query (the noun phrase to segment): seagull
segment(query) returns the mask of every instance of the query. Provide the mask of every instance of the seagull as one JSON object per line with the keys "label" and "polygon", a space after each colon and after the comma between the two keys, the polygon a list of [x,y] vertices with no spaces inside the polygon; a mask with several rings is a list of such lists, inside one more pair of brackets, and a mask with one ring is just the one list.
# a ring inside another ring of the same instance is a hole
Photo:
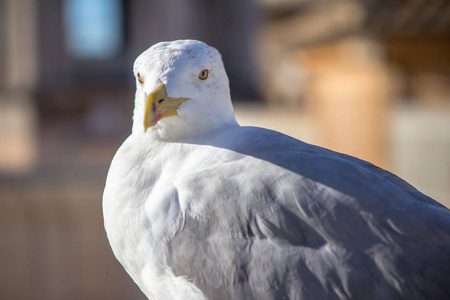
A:
{"label": "seagull", "polygon": [[115,256],[142,291],[150,299],[441,299],[450,299],[450,211],[397,176],[360,159],[303,142],[278,132],[262,128],[241,126],[236,122],[230,97],[229,84],[220,52],[202,42],[191,39],[157,43],[142,53],[134,63],[136,87],[132,132],[115,154],[108,173],[103,198],[104,223],[108,239]]}

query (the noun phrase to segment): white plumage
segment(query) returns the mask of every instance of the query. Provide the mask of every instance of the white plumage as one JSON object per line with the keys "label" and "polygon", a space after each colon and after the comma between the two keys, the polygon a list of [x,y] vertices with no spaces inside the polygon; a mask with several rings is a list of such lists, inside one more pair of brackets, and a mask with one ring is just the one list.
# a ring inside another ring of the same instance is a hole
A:
{"label": "white plumage", "polygon": [[255,127],[241,127],[236,123],[229,94],[228,81],[219,52],[199,41],[185,40],[155,44],[139,56],[133,66],[137,84],[132,133],[115,155],[108,174],[103,200],[105,227],[113,251],[119,261],[149,299],[448,299],[450,295],[450,213],[446,208],[424,195],[396,176],[359,159],[307,144],[277,132]]}

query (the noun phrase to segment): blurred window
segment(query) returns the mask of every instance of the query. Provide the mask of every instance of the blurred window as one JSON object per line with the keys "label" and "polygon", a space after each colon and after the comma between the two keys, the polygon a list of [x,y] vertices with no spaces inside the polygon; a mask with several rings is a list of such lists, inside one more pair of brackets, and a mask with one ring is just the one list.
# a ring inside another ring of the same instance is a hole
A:
{"label": "blurred window", "polygon": [[109,59],[117,55],[121,49],[123,44],[123,11],[122,0],[64,0],[63,7],[66,38],[66,46],[71,56],[80,59],[99,59],[97,60]]}

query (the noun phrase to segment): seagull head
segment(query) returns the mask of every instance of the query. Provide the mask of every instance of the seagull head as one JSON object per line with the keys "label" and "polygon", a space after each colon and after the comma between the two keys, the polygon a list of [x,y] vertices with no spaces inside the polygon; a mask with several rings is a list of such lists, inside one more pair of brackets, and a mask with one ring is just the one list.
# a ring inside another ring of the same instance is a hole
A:
{"label": "seagull head", "polygon": [[169,42],[161,42],[152,46],[141,54],[134,63],[134,73],[137,85],[133,121],[133,133],[149,135],[156,140],[176,141],[191,138],[220,128],[233,126],[237,125],[234,115],[229,92],[229,83],[220,54],[216,49],[202,42],[193,40],[178,40]]}

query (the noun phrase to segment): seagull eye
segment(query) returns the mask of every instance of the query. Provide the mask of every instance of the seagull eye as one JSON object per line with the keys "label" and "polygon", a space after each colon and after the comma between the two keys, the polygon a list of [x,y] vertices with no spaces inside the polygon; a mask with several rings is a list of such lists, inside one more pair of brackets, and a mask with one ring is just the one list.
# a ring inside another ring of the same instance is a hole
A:
{"label": "seagull eye", "polygon": [[201,71],[199,75],[199,79],[202,80],[206,80],[208,77],[209,73],[208,69],[205,69]]}
{"label": "seagull eye", "polygon": [[137,79],[140,84],[143,84],[144,83],[143,79],[140,74],[141,73],[137,73]]}

